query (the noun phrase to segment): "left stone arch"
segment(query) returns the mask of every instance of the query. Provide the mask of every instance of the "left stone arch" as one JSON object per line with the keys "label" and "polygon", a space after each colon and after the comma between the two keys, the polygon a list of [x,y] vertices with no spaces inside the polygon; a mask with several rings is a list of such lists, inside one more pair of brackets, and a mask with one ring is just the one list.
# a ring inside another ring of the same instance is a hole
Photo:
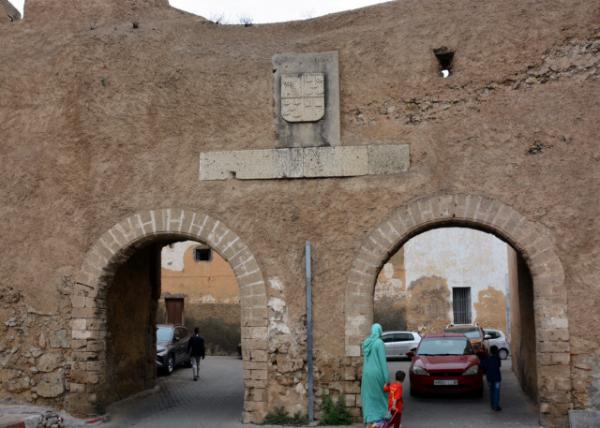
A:
{"label": "left stone arch", "polygon": [[262,422],[267,406],[266,400],[267,372],[267,292],[262,272],[252,252],[239,236],[220,221],[202,213],[182,209],[168,208],[138,212],[129,216],[107,230],[90,248],[76,277],[72,301],[71,327],[72,347],[72,366],[69,378],[69,394],[67,398],[67,405],[70,411],[80,414],[94,414],[101,410],[103,404],[98,401],[107,367],[106,350],[107,321],[106,316],[106,294],[118,267],[138,249],[150,243],[189,239],[200,241],[219,253],[232,267],[239,286],[241,313],[241,335],[244,364],[245,397],[243,421],[248,422]]}

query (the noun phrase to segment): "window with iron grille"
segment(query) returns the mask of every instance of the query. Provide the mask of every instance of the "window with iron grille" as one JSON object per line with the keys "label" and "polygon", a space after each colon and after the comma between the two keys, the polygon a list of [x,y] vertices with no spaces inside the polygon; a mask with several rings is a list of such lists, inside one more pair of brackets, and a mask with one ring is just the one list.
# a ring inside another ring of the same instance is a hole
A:
{"label": "window with iron grille", "polygon": [[457,287],[453,289],[453,310],[454,324],[471,324],[471,287]]}

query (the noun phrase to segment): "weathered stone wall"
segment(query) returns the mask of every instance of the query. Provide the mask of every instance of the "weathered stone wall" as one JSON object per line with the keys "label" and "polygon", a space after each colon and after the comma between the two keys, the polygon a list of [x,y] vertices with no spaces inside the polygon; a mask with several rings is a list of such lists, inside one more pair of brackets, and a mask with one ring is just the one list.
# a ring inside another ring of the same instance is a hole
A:
{"label": "weathered stone wall", "polygon": [[[533,308],[534,301],[533,290],[533,282],[525,261],[513,249],[508,250],[509,258],[509,272],[511,319],[510,339],[512,366],[515,373],[521,384],[522,389],[533,399],[537,400],[538,391],[537,387],[536,336]],[[558,363],[557,354],[552,356],[552,352],[560,353],[560,349],[549,349],[548,354],[543,356],[544,359]]]}
{"label": "weathered stone wall", "polygon": [[[407,227],[400,239],[371,235],[407,206],[413,210],[399,218],[424,230],[436,207],[414,208],[423,197],[454,205],[444,210],[476,225],[491,224],[495,233],[515,236],[513,244],[533,267],[536,331],[538,362],[540,409],[546,426],[565,426],[567,409],[600,409],[598,390],[600,339],[592,315],[598,306],[600,214],[598,152],[600,5],[591,1],[554,2],[507,0],[503,2],[408,0],[299,23],[244,27],[219,26],[168,8],[165,2],[91,1],[69,10],[58,0],[30,0],[23,22],[0,21],[0,123],[2,147],[0,175],[2,254],[0,277],[19,293],[19,304],[7,309],[6,319],[36,317],[28,314],[60,303],[62,278],[84,270],[74,287],[71,351],[62,352],[64,368],[103,345],[102,312],[107,307],[97,291],[131,241],[119,233],[118,223],[128,235],[136,227],[124,218],[143,213],[142,237],[166,231],[180,235],[182,224],[151,230],[162,221],[163,208],[180,208],[211,217],[199,240],[224,249],[236,235],[245,257],[225,251],[238,267],[241,288],[246,290],[247,311],[242,304],[242,337],[255,347],[245,351],[246,421],[259,419],[268,409],[284,403],[291,411],[305,404],[306,389],[286,386],[295,381],[305,386],[303,245],[308,238],[314,243],[315,349],[320,390],[346,376],[341,368],[351,367],[344,385],[357,391],[356,357],[347,356],[372,313],[372,290],[379,267],[357,262],[357,256],[381,251],[381,265],[413,230]],[[272,122],[272,55],[283,52],[320,52],[333,50],[339,51],[341,146],[409,143],[411,164],[406,172],[395,175],[324,179],[199,181],[199,152],[274,148],[278,145]],[[2,370],[28,370],[21,355],[39,345],[39,332],[50,338],[69,323],[69,310],[52,310],[55,317],[31,331],[6,324],[5,349],[18,348],[19,361],[7,363]],[[445,44],[456,52],[452,76],[441,80],[432,50]],[[98,390],[93,384],[67,380],[62,389],[89,398]],[[346,293],[347,283],[370,280],[370,292]],[[346,315],[360,309],[356,328],[347,328]],[[18,398],[40,401],[25,384]],[[450,215],[433,218],[447,223],[453,221]],[[148,220],[149,209],[158,216],[155,223]],[[12,395],[3,382],[1,397]],[[83,408],[71,397],[74,411]]]}
{"label": "weathered stone wall", "polygon": [[160,249],[150,246],[135,254],[119,267],[109,288],[106,299],[107,303],[106,377],[102,389],[106,396],[100,398],[100,402],[113,402],[153,386],[156,378],[156,311],[160,286],[157,275]]}

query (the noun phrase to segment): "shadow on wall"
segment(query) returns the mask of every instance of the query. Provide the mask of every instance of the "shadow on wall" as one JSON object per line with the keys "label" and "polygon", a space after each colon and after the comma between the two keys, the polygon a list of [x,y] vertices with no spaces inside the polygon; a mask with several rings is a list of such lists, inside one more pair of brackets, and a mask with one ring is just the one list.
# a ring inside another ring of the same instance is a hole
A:
{"label": "shadow on wall", "polygon": [[[240,313],[240,304],[196,304],[186,302],[184,312],[184,324],[191,332],[196,327],[200,329],[200,334],[205,340],[207,355],[230,356],[238,356],[238,345],[241,340]],[[166,315],[164,305],[161,305],[159,309],[157,319],[162,322],[166,319]]]}
{"label": "shadow on wall", "polygon": [[389,299],[383,299],[376,303],[374,310],[374,321],[382,325],[384,331],[402,330],[406,330],[407,326],[406,319],[406,308],[404,298],[399,302],[388,301]]}

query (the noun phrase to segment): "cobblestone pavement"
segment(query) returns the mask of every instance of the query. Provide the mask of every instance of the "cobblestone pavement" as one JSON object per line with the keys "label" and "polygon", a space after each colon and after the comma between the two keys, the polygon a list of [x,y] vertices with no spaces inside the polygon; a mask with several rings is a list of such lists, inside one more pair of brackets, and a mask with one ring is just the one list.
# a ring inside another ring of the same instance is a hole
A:
{"label": "cobblestone pavement", "polygon": [[[109,410],[111,421],[102,426],[111,427],[144,427],[151,428],[166,427],[189,428],[220,427],[227,428],[244,427],[240,422],[243,402],[242,361],[234,358],[220,357],[209,357],[203,362],[198,383],[191,380],[191,369],[179,368],[171,376],[158,378],[158,388],[154,391],[114,404]],[[535,406],[525,397],[509,367],[506,363],[503,372],[503,378],[501,403],[504,410],[500,412],[494,412],[489,408],[487,391],[482,399],[468,398],[411,398],[408,389],[408,379],[405,383],[405,413],[403,419],[403,428],[480,428],[484,427],[539,428]],[[408,362],[389,362],[390,373],[398,369],[408,370]]]}
{"label": "cobblestone pavement", "polygon": [[179,368],[169,376],[158,377],[158,387],[156,391],[119,402],[109,408],[110,422],[102,426],[108,427],[141,427],[148,428],[161,427],[184,428],[189,427],[199,428],[208,427],[215,428],[242,427],[241,420],[243,397],[242,361],[236,358],[220,357],[207,357],[201,364],[199,381],[192,381],[192,368]]}

